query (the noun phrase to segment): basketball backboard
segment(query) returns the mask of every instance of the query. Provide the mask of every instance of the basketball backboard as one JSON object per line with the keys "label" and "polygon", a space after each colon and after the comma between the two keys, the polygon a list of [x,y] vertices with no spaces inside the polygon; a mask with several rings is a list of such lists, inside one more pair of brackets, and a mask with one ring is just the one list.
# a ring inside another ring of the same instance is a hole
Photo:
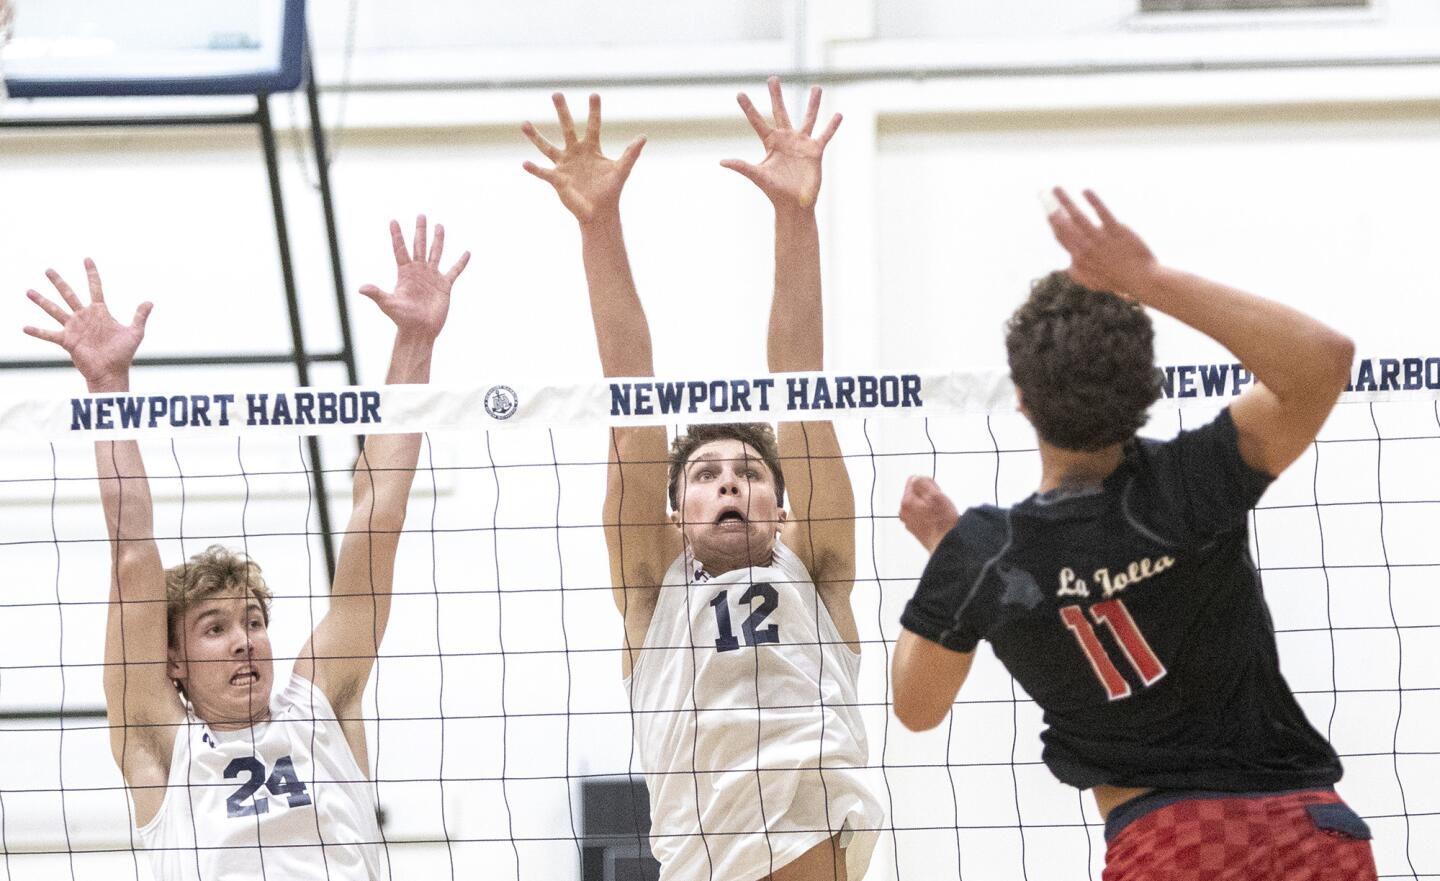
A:
{"label": "basketball backboard", "polygon": [[252,94],[296,89],[302,78],[304,53],[304,0],[140,0],[124,4],[99,0],[9,0],[14,7],[13,36],[3,51],[3,72],[11,97],[85,97],[131,95],[187,95]]}

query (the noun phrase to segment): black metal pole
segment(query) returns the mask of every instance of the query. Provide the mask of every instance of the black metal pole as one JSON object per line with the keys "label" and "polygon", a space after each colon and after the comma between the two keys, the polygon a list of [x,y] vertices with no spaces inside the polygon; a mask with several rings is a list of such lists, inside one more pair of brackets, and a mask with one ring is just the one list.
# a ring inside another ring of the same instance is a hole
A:
{"label": "black metal pole", "polygon": [[[290,323],[294,361],[300,385],[310,385],[309,365],[306,353],[295,281],[280,179],[276,140],[268,102],[268,95],[257,95],[257,117],[263,144]],[[312,435],[307,438],[312,467],[311,473],[329,582],[333,585],[336,569],[336,562],[320,444],[317,436]]]}
{"label": "black metal pole", "polygon": [[329,172],[330,160],[319,106],[318,91],[308,39],[306,49],[306,92],[312,141],[316,161],[317,175],[328,242],[341,337],[341,354],[347,369],[347,380],[350,385],[358,384],[354,347],[348,309]]}
{"label": "black metal pole", "polygon": [[[330,161],[319,104],[318,90],[308,37],[305,47],[306,81],[305,87],[309,116],[309,122],[316,165],[317,178],[329,250],[336,300],[336,307],[341,339],[340,355],[346,368],[348,385],[358,385],[358,375],[341,259],[329,172]],[[364,437],[356,434],[357,453],[363,451]]]}

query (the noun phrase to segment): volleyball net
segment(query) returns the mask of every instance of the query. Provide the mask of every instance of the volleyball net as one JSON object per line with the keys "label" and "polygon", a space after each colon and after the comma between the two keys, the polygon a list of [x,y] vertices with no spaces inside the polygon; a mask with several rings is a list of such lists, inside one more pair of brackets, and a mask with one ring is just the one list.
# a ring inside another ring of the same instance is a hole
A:
{"label": "volleyball net", "polygon": [[[858,703],[868,734],[870,783],[886,812],[868,879],[1098,879],[1105,843],[1091,799],[1056,782],[1040,761],[1041,713],[983,646],[949,719],[928,733],[906,732],[889,712],[889,661],[901,614],[927,558],[895,517],[907,475],[932,475],[960,506],[1019,501],[1039,484],[1035,441],[1002,374],[889,373],[620,380],[570,386],[516,383],[328,390],[140,391],[132,395],[0,401],[0,565],[8,577],[0,606],[0,864],[7,879],[149,878],[110,746],[101,684],[110,549],[98,500],[91,442],[138,437],[149,471],[161,557],[170,566],[214,543],[245,551],[261,565],[274,596],[270,628],[278,683],[327,606],[328,586],[316,509],[349,510],[349,466],[329,471],[330,499],[314,497],[305,434],[323,434],[330,463],[353,456],[355,435],[378,431],[426,433],[397,562],[390,626],[362,704],[385,849],[393,878],[625,879],[654,877],[644,833],[650,819],[633,739],[635,717],[620,675],[623,634],[612,596],[600,511],[606,483],[606,426],[834,418],[856,495],[857,578],[851,600],[862,645]],[[1252,547],[1273,616],[1285,675],[1311,720],[1334,744],[1347,766],[1340,792],[1371,825],[1382,878],[1440,878],[1440,390],[1440,358],[1360,358],[1351,385],[1316,444],[1270,488],[1252,518]],[[1159,438],[1203,423],[1253,379],[1235,363],[1167,366],[1164,395],[1144,433]]]}

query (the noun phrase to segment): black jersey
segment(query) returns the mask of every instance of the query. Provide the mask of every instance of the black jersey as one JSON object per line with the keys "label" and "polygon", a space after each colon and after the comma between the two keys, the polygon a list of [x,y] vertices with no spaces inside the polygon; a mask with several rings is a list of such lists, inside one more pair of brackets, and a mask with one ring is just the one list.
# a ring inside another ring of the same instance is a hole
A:
{"label": "black jersey", "polygon": [[1129,444],[1122,464],[1093,492],[1035,495],[1009,509],[987,506],[969,509],[937,548],[901,620],[905,629],[955,651],[972,651],[982,638],[1044,711],[1043,759],[1059,780],[1083,789],[1098,785],[1248,791],[1270,791],[1332,784],[1342,776],[1338,756],[1310,724],[1280,674],[1274,630],[1248,546],[1247,515],[1271,480],[1248,466],[1238,452],[1236,431],[1227,409],[1209,424],[1165,442],[1139,439]]}

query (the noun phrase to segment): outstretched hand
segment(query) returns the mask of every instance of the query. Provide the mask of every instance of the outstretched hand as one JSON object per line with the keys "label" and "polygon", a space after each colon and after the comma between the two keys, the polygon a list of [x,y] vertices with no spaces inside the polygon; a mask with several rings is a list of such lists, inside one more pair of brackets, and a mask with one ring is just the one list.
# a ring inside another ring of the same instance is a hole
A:
{"label": "outstretched hand", "polygon": [[756,184],[778,209],[797,206],[803,209],[813,209],[820,189],[822,156],[825,148],[843,120],[840,114],[835,114],[818,136],[812,136],[817,121],[822,90],[817,86],[811,88],[805,116],[799,128],[793,127],[785,107],[779,78],[772,76],[767,83],[771,98],[773,125],[764,118],[744,92],[737,96],[738,103],[766,149],[766,155],[758,165],[735,159],[721,161],[721,165],[742,174]]}
{"label": "outstretched hand", "polygon": [[917,538],[927,551],[933,553],[947,533],[957,524],[960,514],[952,501],[930,477],[912,476],[907,480],[898,516],[909,532]]}
{"label": "outstretched hand", "polygon": [[637,138],[626,147],[618,159],[607,158],[601,151],[600,137],[601,127],[600,98],[598,94],[590,94],[588,115],[584,138],[577,138],[574,122],[563,94],[557,92],[552,95],[561,129],[564,148],[558,147],[541,135],[529,120],[522,125],[522,132],[555,166],[547,169],[527,160],[523,165],[526,171],[552,185],[565,206],[580,222],[585,223],[604,213],[617,212],[621,191],[646,141],[643,136]]}
{"label": "outstretched hand", "polygon": [[362,286],[358,292],[374,301],[395,324],[400,333],[421,335],[433,339],[441,332],[447,316],[452,286],[468,264],[470,253],[465,251],[449,270],[442,274],[439,268],[444,246],[444,226],[437,224],[427,252],[427,222],[424,215],[418,215],[412,249],[408,248],[398,222],[391,220],[390,232],[397,269],[397,279],[393,293],[369,284]]}
{"label": "outstretched hand", "polygon": [[128,371],[144,335],[146,322],[154,304],[148,302],[140,303],[129,326],[119,323],[108,311],[99,274],[94,262],[87,258],[84,262],[89,284],[90,304],[84,304],[62,277],[52,269],[45,273],[65,304],[64,308],[33,289],[26,292],[29,299],[62,325],[59,331],[26,326],[22,329],[26,334],[61,346],[93,389],[120,390],[128,381]]}
{"label": "outstretched hand", "polygon": [[1070,255],[1072,261],[1067,273],[1078,283],[1090,289],[1141,298],[1147,281],[1160,265],[1143,240],[1129,227],[1119,222],[1095,193],[1088,189],[1082,192],[1100,220],[1098,227],[1061,187],[1052,190],[1056,202],[1049,214],[1049,222],[1056,238]]}

